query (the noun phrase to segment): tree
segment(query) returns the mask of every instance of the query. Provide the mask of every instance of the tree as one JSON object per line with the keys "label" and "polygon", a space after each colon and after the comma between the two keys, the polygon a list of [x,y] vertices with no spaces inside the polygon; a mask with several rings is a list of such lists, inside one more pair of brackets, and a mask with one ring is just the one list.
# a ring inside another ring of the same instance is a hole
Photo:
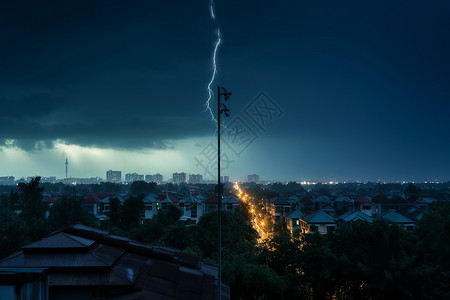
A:
{"label": "tree", "polygon": [[2,258],[17,250],[22,246],[28,242],[28,235],[26,223],[13,211],[7,208],[1,208],[0,211],[0,258]]}
{"label": "tree", "polygon": [[[246,220],[239,210],[231,211],[222,212],[222,253],[224,258],[241,253],[253,252],[256,243],[257,233],[253,228]],[[195,239],[198,244],[198,248],[202,250],[204,256],[211,259],[216,260],[217,258],[218,232],[218,213],[216,212],[203,215],[196,227]]]}
{"label": "tree", "polygon": [[408,196],[416,197],[421,195],[421,189],[415,185],[411,183],[410,183],[406,186],[405,190],[405,194]]}
{"label": "tree", "polygon": [[154,193],[158,192],[158,189],[156,183],[153,182],[149,183],[148,183],[144,181],[134,181],[131,185],[130,189],[130,193],[133,195],[138,195],[145,194]]}
{"label": "tree", "polygon": [[50,225],[53,230],[56,230],[61,228],[79,223],[82,223],[88,225],[93,225],[88,221],[89,217],[87,212],[81,207],[81,202],[82,201],[66,197],[63,197],[62,199],[53,205],[50,209],[49,219]]}
{"label": "tree", "polygon": [[223,274],[223,281],[230,286],[231,294],[231,299],[282,299],[287,286],[282,277],[266,266],[260,264],[248,262],[245,258],[239,256],[231,261],[224,261]]}
{"label": "tree", "polygon": [[48,231],[48,223],[46,217],[46,213],[49,205],[45,202],[43,202],[42,192],[43,188],[39,186],[40,176],[32,179],[29,183],[19,183],[19,189],[21,193],[20,197],[22,208],[21,216],[26,223],[29,229],[30,238],[34,241],[43,237]]}
{"label": "tree", "polygon": [[140,225],[140,221],[144,210],[144,205],[142,201],[142,197],[135,197],[133,196],[125,201],[122,209],[120,227],[124,230],[130,232],[135,229]]}
{"label": "tree", "polygon": [[121,214],[121,209],[122,209],[120,201],[117,197],[111,197],[110,200],[110,204],[109,202],[110,208],[109,213],[107,214],[109,218],[109,226],[118,227],[120,226]]}

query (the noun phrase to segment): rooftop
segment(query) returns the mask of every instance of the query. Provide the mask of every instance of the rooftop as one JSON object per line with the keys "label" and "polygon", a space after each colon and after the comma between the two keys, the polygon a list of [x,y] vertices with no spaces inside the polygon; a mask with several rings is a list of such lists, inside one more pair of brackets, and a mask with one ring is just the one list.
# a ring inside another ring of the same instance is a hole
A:
{"label": "rooftop", "polygon": [[[43,268],[48,269],[48,278],[50,294],[63,286],[68,294],[73,289],[84,288],[104,288],[108,298],[115,299],[215,299],[217,284],[217,264],[202,262],[201,257],[170,248],[153,246],[113,235],[106,231],[99,230],[82,225],[76,225],[53,233],[43,239],[25,246],[19,251],[0,261],[0,270],[4,269]],[[227,300],[231,296],[228,286],[222,285],[222,297]]]}

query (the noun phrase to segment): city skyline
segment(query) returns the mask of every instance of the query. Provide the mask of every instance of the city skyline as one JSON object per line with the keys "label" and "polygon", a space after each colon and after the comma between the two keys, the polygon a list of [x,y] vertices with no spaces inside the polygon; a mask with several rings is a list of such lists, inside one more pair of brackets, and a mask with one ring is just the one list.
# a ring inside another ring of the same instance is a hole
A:
{"label": "city skyline", "polygon": [[[212,86],[214,92],[219,84],[233,93],[226,106],[232,110],[224,125],[223,152],[228,160],[222,173],[243,180],[250,174],[259,174],[261,179],[287,181],[450,181],[449,101],[450,63],[450,20],[444,12],[448,11],[447,1],[395,3],[389,2],[363,3],[359,1],[314,3],[294,1],[272,2],[215,1],[215,21],[210,18],[210,1],[125,2],[64,1],[52,3],[50,9],[44,4],[33,1],[5,3],[0,15],[2,69],[0,75],[0,176],[26,177],[35,175],[65,177],[64,159],[69,159],[68,176],[79,177],[105,176],[104,172],[111,169],[129,173],[160,173],[166,176],[183,170],[209,177],[214,173],[212,155],[216,144],[215,125],[205,107],[212,70],[212,57],[219,26],[221,42],[217,50],[217,73]],[[232,136],[234,129],[244,129],[247,135],[237,138]],[[210,106],[215,110],[215,95]]]}

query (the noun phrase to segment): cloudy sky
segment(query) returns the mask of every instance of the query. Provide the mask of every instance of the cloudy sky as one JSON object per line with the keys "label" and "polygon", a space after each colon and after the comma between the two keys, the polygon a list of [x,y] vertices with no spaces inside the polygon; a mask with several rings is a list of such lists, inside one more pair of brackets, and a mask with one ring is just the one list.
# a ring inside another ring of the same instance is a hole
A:
{"label": "cloudy sky", "polygon": [[225,120],[223,147],[224,173],[234,179],[244,179],[248,174],[257,173],[264,179],[295,180],[450,180],[450,83],[450,1],[296,1],[215,0],[216,22],[210,19],[210,0],[117,1],[68,0],[64,1],[2,1],[0,12],[0,176],[65,176],[65,157],[69,159],[69,177],[105,177],[105,171],[110,169],[143,174],[161,173],[167,178],[174,172],[214,174],[213,164],[215,124],[205,110],[206,88],[212,74],[212,53],[220,27],[221,39],[217,55],[218,74],[212,87],[223,86],[234,93],[226,105],[231,109],[231,116]]}

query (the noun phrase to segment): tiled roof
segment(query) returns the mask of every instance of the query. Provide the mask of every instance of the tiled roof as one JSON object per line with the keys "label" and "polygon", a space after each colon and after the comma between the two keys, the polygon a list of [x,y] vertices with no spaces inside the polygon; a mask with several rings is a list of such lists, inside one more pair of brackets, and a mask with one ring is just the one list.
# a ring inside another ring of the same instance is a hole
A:
{"label": "tiled roof", "polygon": [[371,223],[373,221],[371,217],[364,213],[360,211],[350,211],[346,213],[340,216],[339,215],[339,219],[344,221],[345,222],[351,222],[359,220],[366,221]]}
{"label": "tiled roof", "polygon": [[287,215],[287,218],[292,219],[299,219],[305,216],[305,214],[299,210],[297,210],[293,211],[288,217]]}
{"label": "tiled roof", "polygon": [[380,216],[382,220],[387,221],[385,222],[400,224],[409,223],[413,223],[415,222],[411,219],[395,211],[392,210],[385,213]]}
{"label": "tiled roof", "polygon": [[[21,268],[48,268],[49,294],[51,299],[53,289],[60,287],[64,287],[68,293],[78,288],[99,287],[108,288],[108,299],[215,299],[217,292],[217,265],[202,262],[200,257],[170,248],[153,246],[112,235],[108,232],[81,225],[77,225],[55,232],[41,240],[26,246],[20,251],[0,261],[0,268],[10,268],[19,270]],[[230,292],[228,286],[222,285],[223,299],[230,299]]]}
{"label": "tiled roof", "polygon": [[313,213],[303,217],[301,219],[306,222],[310,224],[326,224],[335,223],[335,219],[323,211],[321,210],[319,210],[314,212]]}

